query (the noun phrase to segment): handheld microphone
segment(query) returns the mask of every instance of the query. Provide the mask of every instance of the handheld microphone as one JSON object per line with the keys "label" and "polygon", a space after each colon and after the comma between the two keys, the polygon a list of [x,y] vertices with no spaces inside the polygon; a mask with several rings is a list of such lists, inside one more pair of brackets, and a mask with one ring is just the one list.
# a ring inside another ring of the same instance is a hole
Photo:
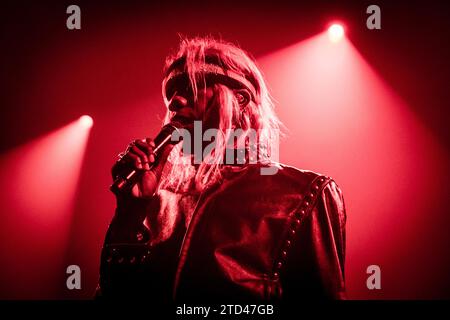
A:
{"label": "handheld microphone", "polygon": [[[173,123],[169,123],[163,127],[158,135],[154,138],[155,147],[153,151],[156,158],[163,147],[170,143],[175,143],[178,141],[171,141],[172,134],[176,131],[179,132],[177,127]],[[120,192],[126,188],[131,188],[135,184],[140,171],[135,169],[130,169],[129,171],[116,178],[112,185],[110,187],[111,191],[116,194]],[[155,165],[153,164],[150,169]]]}

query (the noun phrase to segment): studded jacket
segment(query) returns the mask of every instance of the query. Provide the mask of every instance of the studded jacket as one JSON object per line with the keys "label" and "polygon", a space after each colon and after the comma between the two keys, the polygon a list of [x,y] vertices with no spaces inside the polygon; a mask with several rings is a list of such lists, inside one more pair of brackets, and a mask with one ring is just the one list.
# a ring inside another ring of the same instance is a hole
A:
{"label": "studded jacket", "polygon": [[[346,215],[342,191],[330,177],[281,165],[275,175],[261,175],[261,164],[224,172],[222,182],[206,190],[200,197],[187,229],[180,225],[169,240],[154,246],[148,245],[149,231],[142,223],[142,212],[157,204],[135,199],[118,199],[116,213],[109,227],[101,255],[100,278],[97,297],[128,297],[151,298],[164,301],[192,301],[196,302],[237,300],[242,301],[267,301],[309,299],[345,299],[344,277],[345,233]],[[134,222],[120,218],[132,214],[137,217]]]}

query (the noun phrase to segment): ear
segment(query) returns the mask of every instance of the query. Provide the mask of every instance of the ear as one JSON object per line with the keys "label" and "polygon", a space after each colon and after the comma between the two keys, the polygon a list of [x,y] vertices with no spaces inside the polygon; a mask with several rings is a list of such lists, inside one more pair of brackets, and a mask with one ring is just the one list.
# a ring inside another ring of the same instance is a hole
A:
{"label": "ear", "polygon": [[234,90],[234,94],[238,102],[241,107],[245,107],[250,101],[251,100],[251,96],[247,89],[239,89],[238,90]]}

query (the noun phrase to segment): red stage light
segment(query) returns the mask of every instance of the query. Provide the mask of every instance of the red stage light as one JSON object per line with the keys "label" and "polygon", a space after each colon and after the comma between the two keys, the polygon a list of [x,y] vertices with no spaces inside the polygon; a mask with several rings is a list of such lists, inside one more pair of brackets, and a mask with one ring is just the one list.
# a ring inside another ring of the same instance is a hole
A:
{"label": "red stage light", "polygon": [[93,125],[93,118],[88,115],[84,115],[79,118],[79,122],[81,125],[82,126],[87,129],[91,128]]}
{"label": "red stage light", "polygon": [[[65,270],[64,259],[69,242],[79,178],[89,134],[89,128],[93,124],[91,116],[83,116],[65,126],[5,153],[0,156],[0,202],[3,214],[0,229],[2,237],[0,252],[10,252],[10,254],[0,256],[1,273],[0,280],[1,285],[9,288],[8,292],[0,290],[0,299],[7,297],[22,299],[50,299],[55,297],[54,289],[59,287],[61,270]],[[30,244],[34,247],[40,250],[30,249]]]}
{"label": "red stage light", "polygon": [[[348,217],[347,224],[347,242],[346,285],[349,297],[395,299],[403,298],[420,299],[433,290],[431,283],[438,283],[447,273],[448,260],[446,255],[436,255],[434,250],[446,251],[445,246],[435,240],[444,234],[436,221],[446,221],[444,211],[438,209],[438,199],[446,196],[442,186],[448,174],[448,153],[419,120],[407,105],[367,62],[349,40],[344,37],[337,43],[330,42],[330,33],[327,29],[324,33],[261,58],[259,62],[272,89],[272,95],[278,103],[277,113],[289,130],[289,138],[280,142],[280,160],[294,166],[332,175],[341,187],[344,194]],[[380,294],[366,288],[366,267],[372,264],[382,265],[383,275],[391,285]],[[426,275],[420,283],[409,280],[427,268],[432,268],[437,271]],[[433,250],[420,250],[411,255],[409,248],[420,248],[434,247]],[[424,219],[424,212],[433,214]]]}
{"label": "red stage light", "polygon": [[343,38],[344,34],[344,29],[342,25],[338,24],[332,24],[328,29],[328,33],[329,39],[333,42],[337,42],[341,40]]}

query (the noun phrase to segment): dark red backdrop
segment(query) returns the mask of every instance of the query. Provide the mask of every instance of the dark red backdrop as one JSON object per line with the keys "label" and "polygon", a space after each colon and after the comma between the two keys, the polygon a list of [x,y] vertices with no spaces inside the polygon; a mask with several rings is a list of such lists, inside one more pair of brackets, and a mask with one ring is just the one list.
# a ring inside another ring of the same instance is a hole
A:
{"label": "dark red backdrop", "polygon": [[[91,298],[96,285],[100,250],[106,228],[114,210],[114,199],[108,190],[110,182],[109,170],[117,155],[132,138],[155,135],[165,112],[160,94],[161,71],[165,57],[177,44],[178,32],[188,36],[212,34],[237,43],[257,57],[278,103],[278,113],[290,132],[281,145],[281,162],[332,175],[343,189],[348,209],[348,229],[346,275],[349,297],[355,299],[450,298],[449,223],[448,150],[450,139],[448,128],[449,26],[445,2],[386,3],[378,1],[382,14],[382,30],[370,31],[365,26],[367,2],[356,3],[312,1],[308,4],[280,1],[271,3],[226,1],[222,4],[174,2],[163,6],[136,1],[118,1],[76,2],[82,11],[82,30],[66,30],[66,7],[73,2],[33,2],[15,1],[1,6],[1,145],[0,171],[1,211],[0,298]],[[336,45],[329,43],[323,32],[329,22],[338,19],[346,25],[347,39]],[[70,291],[65,288],[65,266],[78,264],[82,271],[82,289]],[[366,267],[372,264],[380,265],[382,273],[382,290],[369,291],[366,287]],[[94,125],[87,141],[85,130],[69,125],[83,113],[94,117]]]}

